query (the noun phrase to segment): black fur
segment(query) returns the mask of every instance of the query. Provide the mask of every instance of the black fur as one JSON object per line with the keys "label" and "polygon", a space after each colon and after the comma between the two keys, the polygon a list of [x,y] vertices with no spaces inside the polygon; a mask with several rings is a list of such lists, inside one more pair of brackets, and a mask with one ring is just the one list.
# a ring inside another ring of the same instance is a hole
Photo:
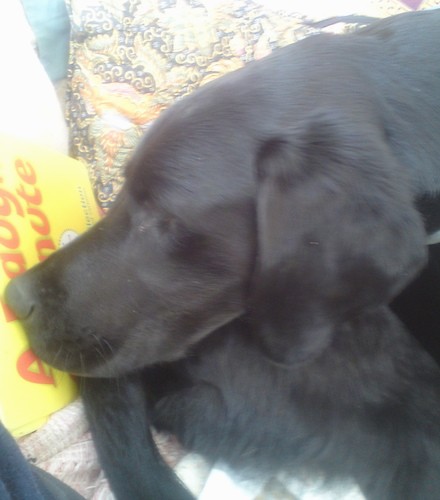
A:
{"label": "black fur", "polygon": [[[82,379],[83,395],[101,461],[119,499],[181,500],[190,496],[158,457],[147,423],[175,433],[185,446],[241,469],[271,472],[279,469],[325,471],[330,478],[353,477],[369,500],[431,500],[440,497],[440,368],[408,332],[405,323],[429,350],[438,348],[438,312],[431,310],[419,321],[416,311],[432,305],[419,301],[427,280],[435,296],[439,281],[428,272],[410,285],[427,263],[426,232],[436,230],[437,196],[440,188],[440,11],[397,15],[347,36],[318,35],[297,43],[203,87],[162,114],[129,161],[125,186],[106,218],[86,234],[15,281],[7,288],[7,300],[24,321],[34,351],[51,364],[87,377]],[[432,249],[430,266],[438,266],[438,252]]]}

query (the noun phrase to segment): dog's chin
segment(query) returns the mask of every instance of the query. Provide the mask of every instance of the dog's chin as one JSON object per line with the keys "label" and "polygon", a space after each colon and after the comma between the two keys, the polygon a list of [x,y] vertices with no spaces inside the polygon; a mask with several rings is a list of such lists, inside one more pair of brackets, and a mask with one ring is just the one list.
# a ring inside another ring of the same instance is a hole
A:
{"label": "dog's chin", "polygon": [[53,368],[81,377],[102,378],[115,378],[124,376],[159,362],[171,362],[182,357],[182,351],[162,356],[157,352],[148,352],[140,346],[136,348],[128,342],[115,345],[106,341],[107,349],[103,349],[102,339],[94,344],[88,343],[86,347],[80,348],[74,343],[62,342],[55,339],[43,341],[40,337],[36,338],[30,334],[29,338],[30,346],[35,355]]}
{"label": "dog's chin", "polygon": [[30,341],[30,346],[35,355],[48,365],[58,370],[66,372],[76,376],[85,377],[112,378],[122,376],[133,370],[140,367],[135,363],[127,364],[127,359],[123,360],[117,353],[110,355],[104,355],[99,349],[98,345],[90,347],[85,351],[71,349],[59,343],[53,343],[49,345],[43,345],[42,343]]}
{"label": "dog's chin", "polygon": [[49,357],[43,353],[43,356],[34,351],[36,355],[46,363],[56,369],[62,371],[67,372],[72,375],[80,377],[99,378],[116,378],[126,375],[143,367],[142,365],[132,364],[130,368],[116,357],[105,360],[99,361],[93,359],[85,358],[79,353],[75,359],[62,361],[54,361],[53,357]]}

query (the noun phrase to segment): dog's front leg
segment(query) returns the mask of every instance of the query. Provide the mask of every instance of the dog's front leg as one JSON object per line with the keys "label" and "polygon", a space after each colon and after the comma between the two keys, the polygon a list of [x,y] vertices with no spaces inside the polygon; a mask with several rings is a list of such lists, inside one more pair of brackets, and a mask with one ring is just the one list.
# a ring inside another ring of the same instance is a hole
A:
{"label": "dog's front leg", "polygon": [[114,493],[119,500],[189,500],[193,498],[161,458],[152,437],[150,430],[150,414],[146,401],[141,374],[134,374],[116,379],[99,379],[85,378],[81,380],[81,391],[95,444],[100,461]]}

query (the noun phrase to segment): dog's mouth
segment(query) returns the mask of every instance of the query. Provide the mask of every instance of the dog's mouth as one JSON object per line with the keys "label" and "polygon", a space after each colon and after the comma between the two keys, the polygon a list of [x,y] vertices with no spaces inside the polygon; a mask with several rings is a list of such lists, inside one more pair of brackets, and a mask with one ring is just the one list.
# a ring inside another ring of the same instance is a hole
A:
{"label": "dog's mouth", "polygon": [[89,332],[85,337],[78,337],[73,340],[64,339],[59,339],[56,334],[47,334],[43,327],[37,330],[27,327],[27,320],[22,321],[25,328],[32,351],[43,361],[56,369],[80,376],[93,376],[99,372],[102,376],[115,376],[111,369],[112,360],[116,356],[119,349],[114,343],[103,337],[99,337],[95,334]]}
{"label": "dog's mouth", "polygon": [[55,323],[49,312],[43,313],[37,302],[32,298],[25,285],[25,280],[19,278],[11,281],[6,288],[4,294],[5,301],[24,327],[32,350],[41,360],[58,369],[77,375],[85,376],[93,374],[97,371],[104,373],[111,371],[106,368],[121,347],[116,343],[103,336],[99,335],[84,325],[80,332],[70,332],[67,324]]}
{"label": "dog's mouth", "polygon": [[78,376],[91,376],[98,372],[107,376],[113,376],[110,367],[111,361],[114,357],[118,349],[105,338],[100,338],[95,335],[87,338],[85,342],[58,340],[56,337],[49,340],[40,340],[41,335],[35,335],[31,333],[28,336],[31,348],[36,355],[48,364],[62,371],[65,371]]}

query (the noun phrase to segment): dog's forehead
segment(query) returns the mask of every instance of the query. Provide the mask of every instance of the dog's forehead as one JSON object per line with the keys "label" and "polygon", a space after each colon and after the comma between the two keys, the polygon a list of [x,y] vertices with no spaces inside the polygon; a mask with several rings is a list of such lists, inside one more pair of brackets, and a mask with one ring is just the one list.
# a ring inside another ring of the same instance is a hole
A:
{"label": "dog's forehead", "polygon": [[139,203],[151,201],[156,205],[171,206],[176,210],[192,207],[199,208],[225,203],[250,194],[254,186],[253,156],[250,137],[244,133],[233,131],[218,123],[219,117],[201,117],[197,120],[187,120],[179,117],[180,106],[164,120],[157,124],[144,138],[127,166],[126,175],[126,185],[128,190]]}

